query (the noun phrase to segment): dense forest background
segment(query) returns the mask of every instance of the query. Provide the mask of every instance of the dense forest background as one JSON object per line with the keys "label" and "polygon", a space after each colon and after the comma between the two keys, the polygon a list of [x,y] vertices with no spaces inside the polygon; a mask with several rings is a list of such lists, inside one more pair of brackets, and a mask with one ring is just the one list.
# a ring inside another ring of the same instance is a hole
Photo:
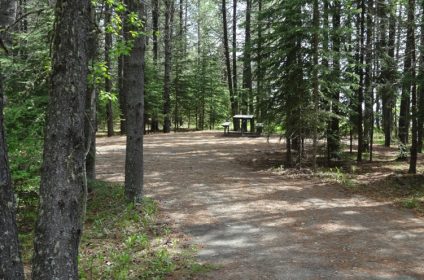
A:
{"label": "dense forest background", "polygon": [[[372,155],[373,133],[384,133],[384,145],[399,144],[402,150],[408,151],[405,145],[411,142],[418,152],[422,149],[423,106],[422,81],[423,63],[422,46],[422,4],[404,1],[302,1],[244,1],[229,3],[225,1],[151,1],[146,7],[143,34],[146,38],[145,85],[145,116],[146,130],[159,131],[218,128],[222,122],[237,114],[253,114],[259,123],[264,123],[266,132],[284,132],[289,148],[297,149],[303,139],[326,140],[327,151],[317,151],[330,159],[339,157],[341,137],[358,138],[357,160],[362,160],[364,151]],[[55,13],[46,1],[19,2],[17,21],[7,28],[6,46],[9,54],[1,57],[7,103],[5,121],[15,180],[35,186],[40,163],[46,107],[48,100],[51,44]],[[109,135],[118,133],[125,134],[125,98],[122,73],[122,62],[129,50],[123,37],[122,13],[126,10],[122,2],[94,2],[92,33],[96,51],[90,65],[90,83],[96,93],[97,127]],[[300,157],[288,161],[299,161]]]}
{"label": "dense forest background", "polygon": [[[90,3],[86,32],[88,72],[84,92],[79,92],[85,99],[86,136],[96,132],[109,136],[131,134],[142,126],[144,133],[215,129],[236,114],[251,114],[263,125],[265,134],[279,133],[285,138],[287,167],[310,165],[314,170],[319,165],[329,165],[342,159],[342,152],[346,143],[358,162],[373,159],[373,145],[377,142],[386,146],[397,145],[399,149],[399,160],[409,160],[409,173],[417,173],[417,155],[423,148],[424,110],[424,1],[322,0],[234,0],[230,3],[225,0],[151,0],[136,4],[132,1],[96,0]],[[12,178],[19,205],[28,193],[39,193],[44,140],[56,137],[46,122],[55,70],[52,57],[62,47],[54,40],[62,23],[58,6],[67,1],[57,1],[56,8],[50,2],[41,0],[2,1],[2,7],[12,3],[17,7],[12,20],[0,19],[1,43],[0,63],[4,96],[4,123]],[[87,137],[86,171],[88,179],[95,179],[95,137]],[[142,196],[142,190],[130,190],[130,184],[142,185],[142,177],[127,183],[127,197]],[[144,111],[139,111],[130,104],[143,104]],[[139,162],[136,170],[127,174],[127,179],[143,166]],[[239,130],[241,125],[235,121],[232,128]],[[145,97],[137,96],[137,89],[143,91]],[[136,156],[142,159],[142,150]],[[135,165],[129,162],[127,170]]]}

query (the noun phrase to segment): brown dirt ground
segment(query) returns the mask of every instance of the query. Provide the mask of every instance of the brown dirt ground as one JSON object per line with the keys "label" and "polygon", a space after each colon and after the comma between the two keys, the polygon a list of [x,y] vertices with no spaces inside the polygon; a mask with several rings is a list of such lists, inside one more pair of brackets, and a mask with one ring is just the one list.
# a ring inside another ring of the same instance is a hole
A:
{"label": "brown dirt ground", "polygon": [[[265,138],[243,138],[223,137],[221,132],[163,134],[147,135],[145,139],[145,194],[160,201],[164,212],[178,229],[192,237],[191,243],[201,245],[198,255],[199,261],[218,265],[217,269],[198,279],[411,279],[424,279],[424,219],[418,217],[408,210],[397,209],[387,202],[380,202],[354,194],[316,177],[280,175],[258,167],[275,164],[275,158],[282,156],[282,147],[277,138],[272,138],[268,145]],[[123,182],[125,147],[125,137],[98,138],[98,176],[100,180]],[[264,162],[269,155],[274,155],[268,163]]]}

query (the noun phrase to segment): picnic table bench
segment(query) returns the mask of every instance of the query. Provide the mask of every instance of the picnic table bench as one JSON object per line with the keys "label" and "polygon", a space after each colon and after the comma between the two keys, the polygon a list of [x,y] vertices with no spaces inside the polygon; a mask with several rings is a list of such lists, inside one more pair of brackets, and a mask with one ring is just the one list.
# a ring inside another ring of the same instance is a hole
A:
{"label": "picnic table bench", "polygon": [[229,129],[231,122],[224,122],[222,125],[222,126],[224,129],[224,135],[229,134]]}

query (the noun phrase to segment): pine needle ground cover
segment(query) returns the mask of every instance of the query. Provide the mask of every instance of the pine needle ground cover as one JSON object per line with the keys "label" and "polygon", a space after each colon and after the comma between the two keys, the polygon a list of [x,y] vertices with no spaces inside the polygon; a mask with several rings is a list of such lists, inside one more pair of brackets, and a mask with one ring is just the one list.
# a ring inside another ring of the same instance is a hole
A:
{"label": "pine needle ground cover", "polygon": [[[142,205],[126,205],[122,186],[114,184],[95,181],[89,183],[90,191],[88,196],[85,227],[80,246],[80,258],[79,263],[80,279],[155,279],[190,278],[214,269],[211,265],[197,263],[194,258],[197,248],[189,243],[189,239],[183,234],[174,230],[170,225],[163,221],[161,212],[157,202],[147,197],[144,200]],[[30,274],[33,236],[33,225],[36,219],[36,203],[26,203],[19,211],[19,220],[20,236],[27,276]]]}

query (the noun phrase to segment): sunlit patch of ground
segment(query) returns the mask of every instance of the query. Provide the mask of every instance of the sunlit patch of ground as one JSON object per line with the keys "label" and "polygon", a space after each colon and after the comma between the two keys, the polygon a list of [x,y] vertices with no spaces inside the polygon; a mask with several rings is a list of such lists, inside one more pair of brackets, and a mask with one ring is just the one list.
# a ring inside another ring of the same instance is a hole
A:
{"label": "sunlit patch of ground", "polygon": [[[145,139],[145,190],[147,195],[159,200],[161,207],[172,222],[172,226],[192,237],[192,242],[201,246],[198,256],[199,261],[216,265],[220,268],[198,279],[424,279],[424,233],[424,221],[408,210],[400,210],[391,206],[389,201],[377,201],[352,192],[350,188],[340,188],[341,184],[363,179],[349,176],[364,176],[364,180],[373,176],[383,176],[386,172],[366,165],[355,167],[348,176],[343,171],[332,169],[332,175],[313,176],[306,171],[300,177],[277,170],[284,160],[284,145],[273,137],[268,145],[266,138],[247,138],[225,137],[219,132],[198,132],[147,135]],[[99,138],[98,173],[101,179],[112,181],[123,181],[124,138]]]}

